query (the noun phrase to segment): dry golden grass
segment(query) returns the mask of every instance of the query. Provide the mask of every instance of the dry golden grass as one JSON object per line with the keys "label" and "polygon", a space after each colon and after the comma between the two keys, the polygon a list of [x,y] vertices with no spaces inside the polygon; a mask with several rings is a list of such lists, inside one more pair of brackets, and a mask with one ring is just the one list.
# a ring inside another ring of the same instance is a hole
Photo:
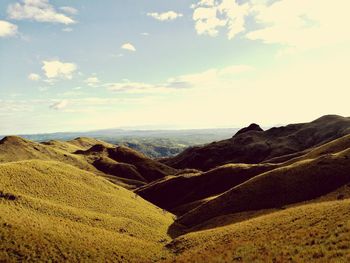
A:
{"label": "dry golden grass", "polygon": [[82,148],[69,142],[55,140],[51,140],[46,142],[41,142],[42,146],[43,145],[49,146],[58,150],[64,151],[66,152],[73,153],[79,150],[83,150],[85,148]]}
{"label": "dry golden grass", "polygon": [[[35,159],[42,160],[48,160],[59,161],[65,163],[70,164],[84,170],[91,171],[96,171],[96,169],[86,161],[84,157],[77,155],[71,153],[62,149],[43,144],[30,141],[19,137],[13,136],[9,136],[0,141],[0,163],[16,161],[29,160]],[[63,141],[61,144],[65,144]]]}
{"label": "dry golden grass", "polygon": [[[173,215],[144,200],[136,194],[97,176],[98,171],[91,164],[108,153],[116,159],[107,165],[127,162],[136,163],[140,171],[151,171],[156,174],[175,170],[154,163],[138,153],[122,147],[114,149],[94,139],[79,138],[70,142],[53,141],[43,144],[31,142],[17,137],[10,137],[0,142],[0,228],[0,262],[34,261],[101,262],[153,262],[161,260],[183,262],[350,262],[350,255],[350,136],[344,137],[313,149],[303,156],[283,164],[246,165],[242,164],[227,165],[204,173],[194,171],[190,174],[167,176],[147,185],[142,189],[179,181],[180,192],[163,191],[160,198],[170,195],[176,199],[184,197],[181,191],[188,192],[188,201],[174,208],[180,214],[192,210],[175,222]],[[232,181],[231,175],[242,176],[242,181],[252,178],[222,194],[225,184]],[[126,185],[140,185],[132,176],[120,181]],[[102,153],[90,149],[97,144],[101,144]],[[72,154],[78,150],[85,151],[91,150],[91,154]],[[111,174],[107,178],[120,183],[119,178]],[[177,224],[196,225],[188,230]],[[194,181],[186,187],[183,183]],[[126,171],[120,170],[120,176]]]}
{"label": "dry golden grass", "polygon": [[0,261],[46,261],[50,258],[54,261],[88,261],[92,262],[101,261],[126,261],[145,262],[162,258],[168,253],[163,247],[163,243],[170,240],[167,234],[168,227],[173,223],[173,215],[163,211],[127,190],[92,174],[62,163],[50,161],[31,160],[4,164],[0,164],[0,207]]}
{"label": "dry golden grass", "polygon": [[189,233],[176,239],[168,246],[178,257],[166,261],[181,262],[338,262],[350,262],[350,199],[340,201],[325,202],[308,204],[274,212],[248,220],[208,230]]}
{"label": "dry golden grass", "polygon": [[123,146],[117,146],[113,148],[106,147],[103,145],[98,144],[85,151],[77,151],[76,154],[82,156],[90,163],[100,171],[111,175],[141,182],[148,183],[158,179],[163,178],[168,175],[175,174],[178,172],[176,169],[169,167],[134,150]]}
{"label": "dry golden grass", "polygon": [[102,145],[108,148],[112,148],[116,146],[114,145],[97,139],[86,137],[79,137],[69,141],[66,143],[68,143],[77,147],[82,150],[86,150],[97,144]]}
{"label": "dry golden grass", "polygon": [[[83,170],[92,172],[105,178],[114,183],[132,189],[145,184],[144,181],[131,178],[125,173],[121,173],[119,169],[112,171],[114,169],[101,169],[95,165],[95,161],[106,154],[108,155],[108,151],[116,152],[116,149],[123,148],[123,157],[127,156],[127,148],[123,147],[117,147],[105,142],[90,138],[79,138],[66,142],[53,140],[48,142],[38,143],[15,136],[9,136],[0,141],[0,163],[27,160],[48,160],[57,161],[72,165]],[[152,160],[145,157],[145,162],[141,165],[140,172],[157,176],[163,176],[167,172],[175,172],[174,169]],[[131,167],[134,161],[140,166],[136,159],[131,159],[130,165],[122,163],[118,164],[118,168],[126,168]],[[94,152],[94,149],[100,149],[101,147],[106,152]],[[133,151],[133,156],[144,156]],[[89,152],[89,154],[76,154],[81,153]],[[140,174],[141,179],[144,178]]]}

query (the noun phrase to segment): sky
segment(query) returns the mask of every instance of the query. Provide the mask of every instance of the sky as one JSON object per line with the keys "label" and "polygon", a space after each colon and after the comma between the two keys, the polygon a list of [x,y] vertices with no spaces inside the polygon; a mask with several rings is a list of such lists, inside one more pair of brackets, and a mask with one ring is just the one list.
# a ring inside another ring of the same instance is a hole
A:
{"label": "sky", "polygon": [[122,127],[167,129],[241,127],[253,122],[268,126],[310,121],[326,114],[350,115],[350,31],[349,0],[179,0],[175,1],[165,0],[106,0],[102,1],[68,0],[0,0],[0,134],[17,134],[91,130]]}

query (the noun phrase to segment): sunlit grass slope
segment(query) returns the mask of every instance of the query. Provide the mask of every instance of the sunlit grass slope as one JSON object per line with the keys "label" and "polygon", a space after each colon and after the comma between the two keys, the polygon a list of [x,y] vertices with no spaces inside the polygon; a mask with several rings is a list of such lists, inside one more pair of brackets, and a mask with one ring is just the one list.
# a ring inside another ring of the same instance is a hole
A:
{"label": "sunlit grass slope", "polygon": [[350,199],[340,201],[316,203],[285,209],[252,219],[208,230],[189,233],[176,239],[168,246],[178,257],[167,261],[184,262],[337,262],[350,262]]}
{"label": "sunlit grass slope", "polygon": [[167,251],[162,246],[171,239],[167,236],[167,230],[174,220],[172,215],[163,211],[127,190],[113,184],[102,178],[68,165],[58,162],[50,161],[30,160],[0,164],[0,261],[46,261],[50,259],[54,261],[64,261],[117,262],[122,260],[127,261],[146,262],[159,259],[167,255]]}
{"label": "sunlit grass slope", "polygon": [[72,140],[66,142],[79,148],[82,150],[86,150],[97,144],[102,145],[108,148],[112,148],[116,146],[114,145],[97,139],[86,137],[79,137]]}
{"label": "sunlit grass slope", "polygon": [[[91,165],[81,156],[73,154],[61,148],[51,146],[27,140],[20,137],[14,136],[9,136],[4,138],[0,142],[0,163],[6,162],[28,160],[36,159],[43,160],[51,160],[58,161],[70,164],[75,166],[81,169],[91,171],[96,171],[96,169]],[[61,145],[66,143],[60,142]]]}

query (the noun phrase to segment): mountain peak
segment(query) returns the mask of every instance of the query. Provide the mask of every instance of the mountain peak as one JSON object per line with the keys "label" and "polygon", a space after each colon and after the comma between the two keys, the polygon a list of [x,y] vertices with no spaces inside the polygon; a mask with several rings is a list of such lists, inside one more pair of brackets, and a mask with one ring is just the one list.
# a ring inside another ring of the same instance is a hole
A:
{"label": "mountain peak", "polygon": [[247,127],[241,129],[233,136],[237,136],[237,135],[245,133],[251,131],[263,131],[263,130],[258,124],[254,123],[251,124]]}

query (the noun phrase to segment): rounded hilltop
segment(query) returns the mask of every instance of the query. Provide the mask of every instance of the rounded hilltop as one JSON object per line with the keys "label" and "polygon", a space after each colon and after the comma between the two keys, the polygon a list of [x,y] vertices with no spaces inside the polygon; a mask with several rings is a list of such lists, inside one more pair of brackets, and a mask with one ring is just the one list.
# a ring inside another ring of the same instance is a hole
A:
{"label": "rounded hilltop", "polygon": [[259,131],[264,131],[258,124],[254,123],[250,124],[250,125],[239,130],[234,136],[238,136],[237,135],[245,133],[251,131],[256,131],[261,132]]}
{"label": "rounded hilltop", "polygon": [[11,136],[7,136],[3,137],[0,141],[0,144],[10,143],[11,144],[19,144],[28,143],[28,141],[27,140],[23,138],[18,136],[10,135]]}

